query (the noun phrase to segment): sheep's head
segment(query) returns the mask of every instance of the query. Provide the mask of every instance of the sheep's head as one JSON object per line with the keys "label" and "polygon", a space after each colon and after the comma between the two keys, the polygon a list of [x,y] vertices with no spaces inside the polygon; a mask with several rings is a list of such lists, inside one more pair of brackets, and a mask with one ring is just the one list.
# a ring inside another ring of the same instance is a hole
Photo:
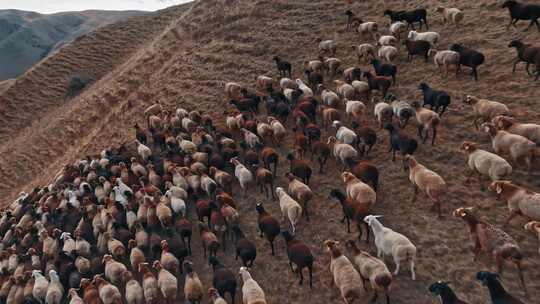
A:
{"label": "sheep's head", "polygon": [[475,144],[471,142],[467,141],[464,141],[461,145],[459,149],[460,150],[466,153],[470,153],[475,151],[477,149]]}
{"label": "sheep's head", "polygon": [[339,245],[339,242],[334,240],[326,240],[325,239],[324,244],[327,248],[328,252],[329,251],[333,248]]}
{"label": "sheep's head", "polygon": [[162,268],[162,266],[160,262],[161,261],[156,261],[158,260],[154,261],[152,265],[154,269],[155,269],[159,272]]}
{"label": "sheep's head", "polygon": [[536,221],[530,221],[524,225],[524,229],[531,232],[535,233],[540,234],[540,222]]}
{"label": "sheep's head", "polygon": [[479,271],[476,276],[477,280],[478,280],[482,281],[483,285],[487,285],[490,281],[494,281],[492,280],[498,281],[500,277],[499,274],[493,273],[486,271]]}
{"label": "sheep's head", "polygon": [[278,196],[278,197],[282,195],[284,192],[283,188],[281,187],[276,187],[275,191]]}
{"label": "sheep's head", "polygon": [[187,272],[185,273],[192,273],[193,271],[193,263],[191,261],[185,260],[182,265],[183,269]]}
{"label": "sheep's head", "polygon": [[500,130],[504,130],[507,129],[512,126],[515,122],[513,118],[507,116],[501,115],[497,115],[492,119],[492,123]]}
{"label": "sheep's head", "polygon": [[485,133],[487,133],[491,135],[493,135],[497,134],[497,130],[493,124],[491,123],[483,123],[481,126]]}
{"label": "sheep's head", "polygon": [[429,286],[428,290],[435,295],[441,295],[445,289],[449,288],[448,286],[448,282],[438,281],[434,283],[433,283]]}
{"label": "sheep's head", "polygon": [[518,48],[523,46],[523,43],[519,40],[512,40],[509,44],[508,46],[509,48],[514,47]]}
{"label": "sheep's head", "polygon": [[337,142],[337,141],[336,137],[332,136],[330,136],[327,141],[327,144],[333,144]]}
{"label": "sheep's head", "polygon": [[502,180],[504,181],[496,181],[492,182],[488,188],[491,191],[496,192],[497,195],[501,195],[505,190],[510,190],[515,187],[510,181],[506,181]]}
{"label": "sheep's head", "polygon": [[108,254],[107,254],[105,255],[104,255],[102,259],[102,263],[105,264],[108,262],[113,260],[112,256]]}
{"label": "sheep's head", "polygon": [[342,181],[346,184],[351,181],[358,179],[350,172],[346,171],[341,174]]}
{"label": "sheep's head", "polygon": [[512,0],[508,0],[503,3],[501,7],[504,8],[508,8],[510,9],[514,7],[519,4],[516,1]]}
{"label": "sheep's head", "polygon": [[369,215],[364,217],[364,222],[370,226],[374,225],[372,224],[379,221],[376,219],[382,217],[382,215],[381,215]]}
{"label": "sheep's head", "polygon": [[462,218],[466,220],[469,218],[476,218],[475,212],[475,208],[471,207],[462,207],[458,208],[453,211],[453,215],[456,217]]}

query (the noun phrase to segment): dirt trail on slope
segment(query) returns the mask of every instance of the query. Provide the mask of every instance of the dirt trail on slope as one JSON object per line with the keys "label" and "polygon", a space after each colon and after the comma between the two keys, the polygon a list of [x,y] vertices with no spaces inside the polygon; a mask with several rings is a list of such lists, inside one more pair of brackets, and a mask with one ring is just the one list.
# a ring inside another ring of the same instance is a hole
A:
{"label": "dirt trail on slope", "polygon": [[[185,15],[169,19],[168,27],[152,42],[135,51],[129,60],[118,66],[81,95],[68,103],[37,114],[39,107],[10,129],[4,123],[17,121],[17,116],[30,109],[30,104],[24,105],[1,122],[0,133],[2,158],[0,164],[1,193],[8,204],[20,190],[47,183],[63,164],[88,154],[96,154],[102,149],[134,138],[132,124],[143,121],[142,110],[157,100],[172,108],[200,109],[214,114],[217,123],[222,122],[223,82],[239,81],[252,86],[255,75],[266,74],[277,77],[271,58],[275,55],[284,56],[293,63],[295,76],[300,77],[302,61],[316,57],[314,38],[335,39],[340,45],[337,55],[346,67],[358,64],[349,46],[369,41],[352,32],[345,32],[344,2],[321,0],[291,2],[282,0],[233,1],[237,5],[224,10],[220,0],[195,2]],[[509,41],[518,37],[528,41],[538,41],[540,34],[532,29],[528,34],[505,29],[509,14],[496,1],[446,1],[444,5],[462,8],[467,16],[462,29],[442,24],[440,15],[431,13],[439,1],[398,1],[354,3],[352,9],[367,20],[387,24],[382,15],[384,8],[401,8],[428,7],[430,28],[441,34],[439,49],[446,49],[450,43],[461,42],[483,51],[488,60],[479,69],[480,82],[472,82],[466,74],[442,79],[431,61],[427,64],[418,58],[408,64],[402,51],[398,64],[398,81],[390,91],[408,102],[420,98],[418,83],[425,81],[434,87],[447,90],[453,96],[453,104],[444,116],[436,147],[421,145],[416,155],[420,162],[442,175],[450,188],[443,201],[444,220],[439,221],[429,209],[429,202],[421,195],[416,203],[411,203],[412,188],[400,162],[392,163],[387,150],[387,133],[378,130],[379,141],[370,158],[381,170],[381,199],[374,212],[383,215],[382,222],[393,229],[407,235],[418,248],[417,281],[411,281],[406,266],[395,281],[391,295],[393,303],[438,303],[438,299],[428,295],[427,286],[435,280],[447,280],[462,299],[472,303],[489,303],[488,290],[475,280],[477,270],[496,269],[487,257],[473,263],[467,228],[462,221],[451,217],[450,212],[457,207],[478,205],[489,221],[500,226],[507,214],[506,208],[490,193],[480,190],[477,182],[465,186],[463,173],[466,158],[456,150],[463,140],[477,141],[482,148],[491,150],[489,137],[474,130],[470,108],[460,102],[464,93],[506,102],[520,121],[540,122],[537,95],[539,85],[526,76],[521,65],[513,76],[510,68],[516,53],[507,47]],[[301,221],[298,236],[308,244],[316,256],[315,289],[298,288],[297,280],[289,270],[282,240],[277,241],[277,257],[271,257],[266,241],[257,237],[255,203],[263,200],[271,214],[279,215],[278,204],[254,192],[245,199],[239,197],[242,225],[250,238],[256,241],[259,254],[252,275],[261,284],[271,303],[338,303],[338,291],[329,282],[328,259],[321,242],[329,238],[344,240],[357,237],[355,232],[347,236],[345,226],[339,222],[341,211],[339,205],[327,196],[332,188],[344,189],[338,178],[340,166],[330,160],[326,175],[315,175],[310,186],[318,192],[310,208],[313,214],[311,222]],[[531,299],[540,297],[540,262],[537,238],[522,229],[525,219],[517,219],[504,229],[518,241],[525,255],[525,276]],[[511,180],[540,192],[538,166],[530,176],[519,166]],[[47,95],[60,90],[50,86],[45,77],[21,83],[33,83],[37,100],[45,102]],[[502,281],[513,294],[523,298],[515,268],[508,264]],[[197,249],[193,260],[206,288],[211,285],[211,271]],[[286,164],[282,161],[276,186],[286,185]],[[230,250],[224,260],[227,266],[237,269],[239,263],[232,260]],[[374,245],[361,244],[362,248],[374,253]],[[406,132],[416,135],[416,129],[410,124]],[[292,136],[288,136],[286,147],[292,147]],[[32,128],[13,132],[25,124]],[[195,238],[193,247],[200,249],[199,240]],[[391,259],[387,259],[390,270],[395,269]],[[370,106],[369,125],[374,126]],[[9,134],[19,134],[12,140]]]}

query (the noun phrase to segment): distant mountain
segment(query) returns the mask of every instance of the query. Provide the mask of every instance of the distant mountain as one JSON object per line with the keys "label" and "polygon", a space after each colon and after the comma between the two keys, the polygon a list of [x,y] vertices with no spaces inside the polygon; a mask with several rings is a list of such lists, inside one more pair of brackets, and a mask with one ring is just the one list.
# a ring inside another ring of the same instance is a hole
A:
{"label": "distant mountain", "polygon": [[14,10],[0,10],[0,81],[17,77],[52,52],[79,36],[104,25],[116,22],[129,17],[145,14],[145,12],[137,11],[99,11],[95,10],[79,12],[69,12],[53,14],[41,14],[33,12]]}

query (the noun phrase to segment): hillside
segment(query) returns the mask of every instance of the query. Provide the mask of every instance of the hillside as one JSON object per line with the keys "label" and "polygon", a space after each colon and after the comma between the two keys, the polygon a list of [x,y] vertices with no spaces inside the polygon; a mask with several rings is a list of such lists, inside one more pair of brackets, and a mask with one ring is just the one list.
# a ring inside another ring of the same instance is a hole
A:
{"label": "hillside", "polygon": [[[459,206],[478,206],[491,223],[502,225],[507,214],[506,207],[489,191],[481,191],[477,181],[465,185],[465,157],[457,150],[463,140],[477,141],[483,149],[492,150],[488,136],[473,129],[471,108],[460,101],[466,93],[506,102],[520,121],[540,123],[537,96],[539,85],[527,77],[522,64],[515,74],[510,73],[516,53],[507,47],[510,40],[518,38],[528,42],[538,42],[540,35],[535,29],[523,34],[524,22],[518,23],[519,29],[506,31],[508,12],[500,8],[501,1],[444,0],[444,5],[462,8],[467,16],[461,28],[442,24],[441,16],[433,13],[440,0],[393,1],[355,1],[351,8],[346,1],[312,0],[240,0],[234,1],[204,0],[127,20],[85,35],[60,50],[17,79],[0,97],[0,196],[4,205],[10,203],[20,191],[47,184],[63,165],[85,156],[98,154],[102,149],[134,139],[133,123],[144,123],[143,110],[157,100],[168,108],[198,109],[212,114],[217,124],[224,124],[223,86],[226,81],[237,81],[253,87],[254,77],[261,74],[278,77],[272,57],[279,54],[293,62],[293,76],[301,77],[302,62],[317,57],[316,38],[335,39],[339,45],[337,55],[347,67],[359,64],[349,46],[369,41],[352,32],[346,32],[344,11],[350,8],[367,20],[379,22],[385,28],[389,21],[381,15],[385,8],[397,9],[428,8],[430,28],[441,34],[439,49],[446,49],[450,43],[459,42],[480,50],[486,55],[486,63],[479,68],[479,82],[474,82],[465,73],[442,80],[433,62],[425,63],[417,57],[410,64],[402,50],[398,65],[399,71],[396,85],[389,90],[403,100],[412,101],[420,99],[419,83],[424,81],[451,94],[453,101],[443,120],[436,147],[422,145],[416,153],[418,159],[445,178],[450,188],[443,201],[444,219],[440,220],[431,212],[426,198],[421,195],[416,203],[410,203],[413,190],[400,162],[392,163],[387,152],[388,134],[378,130],[379,141],[370,157],[382,173],[380,199],[374,211],[383,215],[383,224],[408,236],[419,249],[416,281],[411,281],[405,268],[396,279],[391,291],[392,303],[412,304],[439,303],[426,289],[435,280],[451,281],[456,292],[470,303],[489,303],[487,289],[474,278],[478,270],[495,270],[494,263],[485,257],[474,263],[468,231],[464,223],[449,214]],[[270,257],[267,242],[257,236],[255,203],[263,200],[272,214],[279,215],[279,205],[254,192],[245,199],[239,198],[243,226],[251,239],[255,240],[260,253],[253,268],[253,275],[267,293],[271,303],[336,303],[340,301],[338,293],[330,282],[327,253],[323,249],[322,241],[332,238],[344,241],[357,235],[347,235],[345,226],[340,223],[341,207],[327,196],[332,188],[344,188],[338,177],[342,166],[330,159],[327,174],[315,175],[311,186],[318,191],[310,209],[314,212],[310,223],[301,220],[298,236],[309,245],[316,257],[314,289],[298,288],[296,278],[289,270],[282,238],[277,243],[277,257]],[[540,298],[540,262],[537,237],[523,230],[524,219],[519,218],[503,229],[515,237],[523,250],[525,276],[531,300]],[[98,80],[78,97],[64,102],[67,82],[72,74],[81,71],[96,75]],[[530,174],[520,166],[512,175],[512,180],[535,191],[540,192],[539,162]],[[206,288],[211,285],[211,270],[200,254],[200,240],[194,239],[194,262]],[[504,284],[514,294],[526,300],[519,287],[516,268],[507,264],[503,279]],[[229,250],[225,263],[236,269],[239,263],[234,261]],[[371,104],[367,122],[375,128]],[[282,160],[279,171],[285,173],[289,165]],[[374,245],[362,245],[362,249],[375,253]],[[409,125],[406,133],[416,135],[416,127]],[[286,185],[286,179],[279,175],[276,185]],[[293,135],[287,138],[286,148],[292,148]],[[395,266],[388,258],[390,270]],[[371,68],[361,63],[362,70]]]}
{"label": "hillside", "polygon": [[16,10],[0,10],[0,81],[19,76],[32,66],[62,46],[70,42],[77,37],[102,26],[116,22],[126,18],[143,14],[145,12],[133,11],[95,11],[69,12],[53,14],[45,14]]}

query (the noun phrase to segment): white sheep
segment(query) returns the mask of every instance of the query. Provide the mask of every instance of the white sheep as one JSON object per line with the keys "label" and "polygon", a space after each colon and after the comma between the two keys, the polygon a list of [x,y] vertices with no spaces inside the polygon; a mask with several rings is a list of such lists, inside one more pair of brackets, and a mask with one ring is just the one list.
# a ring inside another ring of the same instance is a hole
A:
{"label": "white sheep", "polygon": [[531,162],[536,150],[537,144],[522,136],[521,135],[513,134],[503,130],[497,130],[493,124],[489,123],[483,123],[482,127],[486,133],[490,135],[492,142],[492,146],[495,152],[500,155],[503,154],[508,154],[516,165],[520,159],[525,160],[526,165],[529,170],[531,169]]}
{"label": "white sheep", "polygon": [[345,99],[346,110],[346,114],[350,116],[358,122],[360,122],[366,110],[366,106],[363,102],[355,100],[349,100]]}
{"label": "white sheep", "polygon": [[447,23],[445,22],[449,21],[453,22],[458,28],[460,22],[464,19],[464,14],[460,9],[456,8],[448,8],[440,6],[439,6],[434,10],[437,12],[442,14],[443,18],[443,23]]}
{"label": "white sheep", "polygon": [[341,60],[340,59],[331,57],[324,60],[324,67],[330,77],[334,77],[336,75],[337,71],[341,64]]}
{"label": "white sheep", "polygon": [[253,279],[248,271],[248,268],[244,267],[240,267],[239,274],[241,276],[243,283],[242,290],[243,300],[243,304],[267,304],[264,292],[258,283]]}
{"label": "white sheep", "polygon": [[45,302],[46,294],[47,296],[47,291],[49,286],[49,282],[45,276],[38,270],[32,270],[32,276],[34,279],[34,284],[32,292],[32,294],[34,298],[42,303]]}
{"label": "white sheep", "polygon": [[[186,214],[186,208],[187,210],[186,204],[183,198],[179,197],[178,195],[173,192],[173,190],[169,189],[170,190],[166,191],[165,195],[170,201],[171,208],[175,215],[185,216]],[[182,189],[178,187],[174,187],[180,189]]]}
{"label": "white sheep", "polygon": [[391,105],[385,102],[379,102],[375,104],[374,110],[374,114],[377,119],[379,123],[379,127],[382,128],[384,123],[391,122],[394,113],[393,109]]}
{"label": "white sheep", "polygon": [[467,154],[468,158],[467,162],[471,173],[467,178],[467,183],[470,179],[470,178],[474,172],[478,172],[479,174],[489,176],[492,181],[500,180],[512,173],[512,166],[503,158],[493,153],[484,150],[478,149],[474,143],[465,141],[461,144],[460,150]]}
{"label": "white sheep", "polygon": [[366,102],[368,100],[371,93],[370,94],[371,91],[368,83],[364,81],[354,80],[351,84],[353,87],[355,91],[356,96],[365,98]]}
{"label": "white sheep", "polygon": [[336,85],[336,89],[337,93],[341,98],[354,99],[355,95],[355,90],[353,86],[341,80],[333,80]]}
{"label": "white sheep", "polygon": [[332,126],[337,129],[336,130],[336,138],[343,143],[350,145],[356,145],[358,139],[357,138],[357,134],[352,130],[343,125],[342,125],[340,121],[333,121]]}
{"label": "white sheep", "polygon": [[137,140],[135,140],[136,145],[139,156],[145,161],[152,155],[152,153],[151,149]]}
{"label": "white sheep", "polygon": [[340,97],[334,92],[330,90],[326,89],[324,89],[321,93],[321,98],[322,104],[337,109],[339,105],[340,101]]}
{"label": "white sheep", "polygon": [[485,122],[491,121],[495,116],[502,115],[506,115],[510,116],[511,112],[508,107],[504,104],[499,102],[493,101],[487,99],[483,99],[470,95],[466,95],[462,102],[467,104],[472,105],[475,116],[473,123],[477,130],[478,128],[478,120],[481,119]]}
{"label": "white sheep", "polygon": [[244,191],[244,195],[247,195],[247,191],[250,185],[253,181],[254,180],[253,175],[250,170],[249,170],[235,158],[234,158],[230,160],[230,162],[235,165],[235,175],[239,182],[241,187]]}
{"label": "white sheep", "polygon": [[295,234],[297,224],[302,214],[302,208],[299,203],[286,193],[283,188],[277,187],[275,190],[277,196],[278,196],[280,208],[281,210],[283,219],[288,218],[291,224],[292,228],[292,233]]}
{"label": "white sheep", "polygon": [[372,44],[366,43],[363,44],[351,46],[354,51],[355,49],[357,56],[359,64],[361,61],[368,62],[375,57],[375,48]]}
{"label": "white sheep", "polygon": [[448,77],[449,66],[455,66],[456,76],[458,72],[460,64],[460,54],[457,52],[449,50],[445,50],[439,51],[430,50],[430,52],[436,52],[433,58],[434,62],[438,67],[439,71],[442,73],[441,69],[444,65],[445,72],[444,77]]}
{"label": "white sheep", "polygon": [[302,98],[312,97],[314,95],[313,92],[310,87],[303,83],[304,82],[300,79],[296,79],[296,83],[297,83],[299,89],[303,91]]}
{"label": "white sheep", "polygon": [[404,22],[398,21],[391,24],[389,29],[393,36],[398,37],[396,38],[401,39],[401,34],[405,33],[407,29],[408,25]]}
{"label": "white sheep", "polygon": [[283,141],[287,134],[287,131],[281,122],[274,117],[270,116],[268,116],[268,122],[272,128],[273,130],[274,137],[276,141],[278,144]]}
{"label": "white sheep", "polygon": [[280,81],[280,88],[283,90],[288,88],[291,89],[298,89],[298,86],[295,81],[289,78],[281,78]]}
{"label": "white sheep", "polygon": [[239,113],[234,113],[226,116],[226,125],[229,130],[237,130],[241,129],[244,123],[244,121],[243,114]]}
{"label": "white sheep", "polygon": [[318,42],[319,52],[322,53],[330,53],[334,57],[337,49],[337,43],[333,40],[323,40],[319,38],[314,41]]}
{"label": "white sheep", "polygon": [[377,248],[377,254],[380,259],[385,255],[392,255],[396,268],[393,274],[397,276],[399,273],[401,263],[408,261],[410,262],[410,268],[412,281],[416,279],[416,277],[414,269],[417,249],[407,237],[384,226],[376,219],[381,215],[369,215],[364,218],[364,221],[371,227],[375,237],[375,244]]}
{"label": "white sheep", "polygon": [[334,285],[340,290],[340,294],[345,304],[349,304],[354,302],[354,300],[360,300],[364,296],[363,285],[360,275],[346,256],[342,254],[338,247],[339,242],[330,240],[326,240],[324,244],[327,248],[327,250],[330,254],[330,271],[332,275]]}
{"label": "white sheep", "polygon": [[344,169],[349,161],[357,158],[358,154],[357,150],[350,145],[337,140],[336,137],[330,136],[328,139],[327,143],[331,148],[333,152],[333,156],[339,159],[342,163]]}
{"label": "white sheep", "polygon": [[382,46],[386,46],[390,45],[393,46],[397,45],[397,41],[396,37],[389,35],[384,35],[378,38],[378,45]]}
{"label": "white sheep", "polygon": [[240,99],[241,97],[240,90],[241,92],[242,87],[239,83],[233,82],[229,82],[224,85],[225,94],[227,99]]}
{"label": "white sheep", "polygon": [[408,39],[415,41],[417,40],[421,40],[429,42],[432,46],[436,46],[438,42],[440,39],[440,35],[436,32],[424,32],[420,33],[416,31],[412,30],[413,31],[410,31],[408,35]]}
{"label": "white sheep", "polygon": [[369,35],[375,40],[378,32],[378,26],[376,22],[364,22],[358,25],[357,32],[361,34],[362,36]]}
{"label": "white sheep", "polygon": [[241,130],[244,136],[244,140],[249,148],[253,149],[262,144],[259,137],[254,133],[249,130],[245,129],[246,128],[241,128]]}
{"label": "white sheep", "polygon": [[60,304],[63,296],[64,290],[64,288],[62,284],[56,271],[54,270],[50,270],[49,273],[50,282],[46,293],[45,302],[48,304]]}
{"label": "white sheep", "polygon": [[388,62],[393,62],[398,56],[398,50],[397,48],[393,46],[387,45],[388,46],[383,46],[379,48],[378,53],[378,57],[385,59]]}

